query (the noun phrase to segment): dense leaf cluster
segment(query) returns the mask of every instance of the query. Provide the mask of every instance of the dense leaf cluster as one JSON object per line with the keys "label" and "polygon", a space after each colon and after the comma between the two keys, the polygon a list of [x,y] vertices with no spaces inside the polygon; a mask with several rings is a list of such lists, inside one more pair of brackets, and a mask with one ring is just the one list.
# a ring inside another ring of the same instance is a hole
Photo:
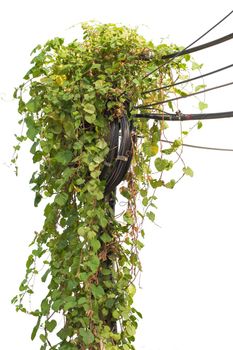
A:
{"label": "dense leaf cluster", "polygon": [[[146,209],[152,206],[155,199],[154,190],[162,186],[173,188],[176,180],[164,181],[161,174],[173,168],[173,161],[167,158],[181,146],[181,140],[176,140],[171,147],[158,155],[161,135],[166,127],[165,123],[139,121],[135,122],[137,132],[142,137],[135,146],[132,164],[126,179],[119,191],[127,203],[121,216],[117,219],[109,203],[109,197],[104,196],[105,182],[100,176],[109,147],[109,125],[113,119],[122,117],[127,101],[130,110],[139,101],[146,103],[162,100],[170,93],[182,94],[182,90],[172,89],[141,96],[143,90],[173,82],[173,75],[180,78],[186,74],[189,56],[175,61],[143,79],[146,74],[162,62],[159,58],[175,49],[164,44],[156,47],[137,34],[136,30],[114,25],[95,25],[83,24],[83,42],[74,41],[66,45],[63,39],[56,38],[33,50],[32,66],[25,76],[25,82],[14,92],[19,104],[19,113],[23,116],[20,123],[26,123],[26,133],[17,137],[20,142],[26,139],[32,140],[31,151],[33,162],[38,164],[38,169],[33,174],[30,182],[35,193],[35,207],[45,197],[49,199],[44,211],[45,220],[41,232],[37,233],[32,243],[32,252],[26,263],[26,276],[20,286],[19,295],[13,299],[17,309],[38,317],[32,333],[33,340],[38,332],[42,343],[41,350],[50,349],[69,350],[74,349],[125,350],[134,349],[133,344],[138,321],[141,315],[133,306],[133,297],[135,293],[134,279],[141,268],[138,253],[143,246],[140,236],[144,234],[138,221],[146,216],[154,222],[155,213]],[[39,275],[38,260],[44,265],[41,281],[47,284],[48,290],[38,309],[30,310],[24,300],[25,296],[33,294],[32,280],[34,275]],[[136,200],[140,196],[145,210],[142,214],[136,210]],[[192,169],[185,167],[184,172],[190,176]],[[154,168],[149,165],[155,155]],[[55,333],[57,337],[51,339],[51,333]],[[154,56],[148,60],[148,53]],[[64,322],[59,321],[62,315]],[[114,328],[117,322],[118,331]]]}

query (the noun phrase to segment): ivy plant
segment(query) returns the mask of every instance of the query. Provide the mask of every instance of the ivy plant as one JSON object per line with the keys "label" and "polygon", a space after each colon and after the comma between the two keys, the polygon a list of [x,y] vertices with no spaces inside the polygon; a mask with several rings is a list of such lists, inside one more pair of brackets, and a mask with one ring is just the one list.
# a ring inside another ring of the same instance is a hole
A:
{"label": "ivy plant", "polygon": [[[160,141],[169,126],[163,121],[148,121],[134,118],[134,127],[138,138],[134,146],[132,163],[124,181],[119,185],[118,198],[124,198],[125,206],[119,215],[115,214],[108,198],[104,195],[105,183],[100,177],[109,148],[109,125],[115,119],[120,119],[127,103],[131,113],[130,120],[137,111],[133,107],[140,102],[144,104],[162,101],[172,94],[184,95],[187,91],[173,87],[146,94],[142,91],[166,85],[172,85],[176,79],[185,79],[191,69],[199,69],[188,54],[163,65],[163,56],[180,48],[175,45],[161,44],[157,45],[147,41],[133,29],[113,24],[95,24],[83,23],[83,41],[75,40],[68,44],[61,38],[56,38],[36,47],[32,52],[32,59],[29,71],[25,74],[23,83],[15,90],[14,97],[18,99],[19,123],[24,125],[23,133],[17,137],[18,143],[15,147],[16,154],[24,140],[30,140],[32,160],[36,165],[30,181],[32,189],[35,193],[35,207],[46,198],[43,227],[34,236],[31,245],[31,252],[26,263],[26,274],[19,288],[19,293],[12,301],[20,311],[33,315],[36,319],[31,338],[41,337],[41,350],[77,350],[127,350],[134,349],[135,334],[141,314],[133,305],[133,298],[136,291],[135,280],[141,268],[139,253],[143,246],[144,233],[142,224],[145,218],[155,221],[156,193],[158,187],[173,188],[182,175],[193,175],[192,170],[181,162],[181,173],[178,179],[172,179],[167,175],[181,157],[183,139],[188,131],[184,131],[164,150]],[[32,308],[27,297],[31,300],[34,291],[33,282],[36,276],[47,286],[47,292],[37,307]],[[18,154],[11,161],[16,164]],[[171,103],[168,108],[175,109]],[[158,107],[157,111],[162,113],[162,109]],[[141,203],[139,211],[137,203]]]}

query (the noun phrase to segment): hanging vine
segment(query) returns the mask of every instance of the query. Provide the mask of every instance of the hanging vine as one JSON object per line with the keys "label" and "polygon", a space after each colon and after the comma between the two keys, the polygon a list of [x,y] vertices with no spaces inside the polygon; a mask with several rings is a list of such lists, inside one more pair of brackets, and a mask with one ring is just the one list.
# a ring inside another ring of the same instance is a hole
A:
{"label": "hanging vine", "polygon": [[[153,87],[171,84],[177,79],[185,78],[190,70],[200,67],[193,63],[189,55],[176,59],[147,77],[145,75],[163,62],[162,56],[179,48],[174,45],[156,45],[147,41],[134,30],[112,24],[92,25],[85,23],[83,27],[83,42],[75,41],[65,45],[63,38],[56,38],[36,47],[32,52],[31,68],[24,77],[24,81],[15,91],[14,97],[18,99],[18,110],[22,117],[19,123],[26,125],[25,132],[17,137],[19,144],[14,148],[18,151],[23,140],[32,140],[31,151],[33,162],[38,164],[37,169],[32,175],[30,183],[35,194],[35,207],[44,198],[50,199],[44,210],[44,223],[40,232],[36,233],[31,245],[32,251],[26,263],[26,275],[20,286],[18,295],[12,299],[16,309],[37,317],[37,321],[31,336],[32,340],[38,334],[42,342],[40,350],[50,349],[65,350],[78,349],[102,350],[133,349],[138,320],[143,315],[133,307],[133,297],[136,290],[134,282],[140,267],[139,252],[143,246],[144,232],[142,226],[145,217],[153,221],[157,187],[173,188],[178,180],[167,178],[167,173],[181,156],[183,136],[188,133],[183,131],[168,149],[163,149],[160,140],[168,125],[164,122],[134,120],[133,134],[133,158],[124,182],[119,185],[119,194],[126,202],[123,212],[116,215],[111,204],[115,194],[105,195],[106,180],[101,177],[109,152],[111,123],[121,120],[123,114],[128,112],[128,119],[133,121],[134,107],[139,101],[145,104],[161,101],[174,94],[183,95],[186,91],[175,87],[146,94],[141,93]],[[37,309],[31,309],[26,297],[34,293],[31,281],[35,276],[48,286],[47,292]],[[192,175],[192,170],[181,162],[181,175]],[[139,211],[136,205],[141,202],[144,210]],[[38,264],[45,267],[39,272]],[[160,108],[154,108],[158,112],[164,113]],[[11,162],[16,163],[17,154]],[[171,102],[169,108],[173,109]]]}

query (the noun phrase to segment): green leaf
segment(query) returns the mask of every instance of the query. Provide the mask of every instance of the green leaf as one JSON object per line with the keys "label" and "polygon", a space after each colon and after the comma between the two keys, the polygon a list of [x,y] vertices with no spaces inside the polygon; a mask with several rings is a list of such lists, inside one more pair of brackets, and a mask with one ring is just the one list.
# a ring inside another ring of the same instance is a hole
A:
{"label": "green leaf", "polygon": [[201,101],[200,101],[198,105],[198,106],[200,110],[201,111],[202,111],[207,108],[208,108],[208,104]]}
{"label": "green leaf", "polygon": [[12,304],[16,304],[18,301],[18,295],[17,295],[13,297],[11,301]]}
{"label": "green leaf", "polygon": [[150,211],[146,213],[146,215],[150,221],[154,222],[155,220],[155,214],[151,211]]}
{"label": "green leaf", "polygon": [[175,92],[181,95],[182,96],[187,96],[188,94],[188,93],[177,88],[174,88]]}
{"label": "green leaf", "polygon": [[83,142],[80,140],[76,141],[73,145],[73,149],[78,150],[76,151],[80,151],[81,150],[83,146]]}
{"label": "green leaf", "polygon": [[127,344],[123,344],[123,345],[122,349],[125,350],[130,350],[130,348]]}
{"label": "green leaf", "polygon": [[201,129],[203,125],[201,121],[198,121],[197,126],[198,129]]}
{"label": "green leaf", "polygon": [[82,297],[78,299],[78,305],[81,305],[87,303],[87,298],[86,297]]}
{"label": "green leaf", "polygon": [[156,158],[154,163],[156,168],[159,172],[161,172],[165,170],[167,171],[171,169],[173,166],[173,162],[165,159],[160,158]]}
{"label": "green leaf", "polygon": [[63,124],[64,129],[67,136],[73,138],[71,137],[75,137],[75,132],[74,123],[71,121],[65,121]]}
{"label": "green leaf", "polygon": [[38,258],[42,257],[42,255],[48,250],[44,250],[40,245],[38,248],[39,249],[36,249],[32,250],[32,254],[35,256],[40,257]]}
{"label": "green leaf", "polygon": [[33,339],[35,338],[37,333],[40,326],[41,316],[40,317],[39,316],[36,324],[34,328],[33,329],[31,336],[31,340],[35,340]]}
{"label": "green leaf", "polygon": [[118,310],[114,310],[112,313],[112,316],[116,319],[118,319],[120,315]]}
{"label": "green leaf", "polygon": [[67,180],[75,173],[75,169],[73,168],[69,168],[69,167],[67,168],[63,171],[62,176],[65,180]]}
{"label": "green leaf", "polygon": [[176,183],[177,182],[173,179],[171,179],[167,184],[166,182],[165,187],[171,189],[173,189]]}
{"label": "green leaf", "polygon": [[44,282],[45,282],[51,270],[50,268],[48,269],[47,270],[41,278],[41,281]]}
{"label": "green leaf", "polygon": [[70,291],[74,290],[74,288],[75,290],[78,284],[77,280],[69,280],[67,285],[67,289]]}
{"label": "green leaf", "polygon": [[106,83],[104,80],[97,80],[96,82],[95,80],[95,84],[94,82],[96,89],[100,89],[103,88]]}
{"label": "green leaf", "polygon": [[30,267],[34,262],[34,258],[32,254],[30,255],[29,256],[26,263],[26,268],[29,269]]}
{"label": "green leaf", "polygon": [[95,253],[100,249],[101,245],[100,241],[97,239],[95,238],[91,240],[90,243],[93,249],[93,250]]}
{"label": "green leaf", "polygon": [[69,150],[61,150],[54,156],[55,160],[63,165],[66,165],[72,160],[73,156],[72,152]]}
{"label": "green leaf", "polygon": [[64,206],[66,203],[69,197],[67,193],[62,192],[62,193],[57,194],[54,200],[56,204],[57,203],[60,206]]}
{"label": "green leaf", "polygon": [[100,264],[100,261],[98,257],[94,255],[95,256],[93,256],[88,260],[86,264],[92,271],[94,274],[97,271]]}
{"label": "green leaf", "polygon": [[101,139],[97,142],[96,147],[97,147],[103,150],[104,149],[108,146],[104,139]]}
{"label": "green leaf", "polygon": [[131,193],[130,192],[126,187],[122,186],[119,190],[120,190],[120,194],[127,199],[130,199],[131,197]]}
{"label": "green leaf", "polygon": [[33,126],[30,126],[28,129],[26,134],[29,139],[33,141],[34,141],[35,138],[39,131],[39,129]]}
{"label": "green leaf", "polygon": [[34,113],[38,112],[41,108],[41,102],[39,97],[34,97],[36,98],[32,98],[26,103],[26,107],[28,111]]}
{"label": "green leaf", "polygon": [[82,328],[81,327],[79,332],[81,337],[82,337],[83,341],[87,346],[93,343],[95,338],[93,334],[90,330]]}
{"label": "green leaf", "polygon": [[134,223],[134,218],[131,212],[130,211],[126,211],[123,216],[124,221],[128,224],[131,225]]}
{"label": "green leaf", "polygon": [[142,314],[134,308],[132,308],[132,311],[138,315],[141,319],[143,318]]}
{"label": "green leaf", "polygon": [[112,237],[108,234],[105,232],[100,236],[102,237],[100,237],[103,242],[106,243],[111,242],[112,241]]}
{"label": "green leaf", "polygon": [[89,103],[86,103],[84,106],[84,111],[90,114],[94,114],[96,110],[94,105]]}
{"label": "green leaf", "polygon": [[202,84],[195,87],[195,92],[197,92],[205,88],[207,86],[204,84]]}
{"label": "green leaf", "polygon": [[98,216],[99,218],[101,227],[105,228],[107,226],[108,222],[108,220],[103,216]]}
{"label": "green leaf", "polygon": [[135,297],[134,296],[136,292],[136,288],[133,284],[129,284],[131,285],[128,287],[128,292],[131,297]]}
{"label": "green leaf", "polygon": [[52,332],[55,328],[57,324],[56,320],[52,320],[50,321],[46,321],[45,324],[46,329],[50,332]]}
{"label": "green leaf", "polygon": [[101,171],[99,170],[93,170],[95,171],[91,171],[91,177],[95,179],[99,178],[99,177],[101,173]]}
{"label": "green leaf", "polygon": [[64,309],[63,307],[64,311],[66,311],[70,309],[75,307],[76,305],[77,307],[77,300],[76,299],[72,301],[70,301],[64,304]]}
{"label": "green leaf", "polygon": [[38,192],[37,191],[35,197],[34,202],[34,206],[37,207],[40,202],[42,198],[42,195]]}
{"label": "green leaf", "polygon": [[145,197],[144,197],[142,201],[143,206],[147,206],[149,202],[149,198]]}
{"label": "green leaf", "polygon": [[203,66],[203,64],[199,64],[195,62],[192,62],[192,70],[198,70],[196,69],[200,70]]}
{"label": "green leaf", "polygon": [[86,121],[90,124],[93,124],[94,123],[96,119],[96,115],[94,114],[90,115],[85,115],[85,117],[84,117]]}
{"label": "green leaf", "polygon": [[49,300],[45,299],[41,302],[41,311],[43,315],[48,315],[50,310],[50,306],[48,301]]}
{"label": "green leaf", "polygon": [[91,287],[91,289],[93,296],[97,299],[103,296],[104,294],[105,296],[105,293],[103,287],[99,285],[97,286],[93,284]]}
{"label": "green leaf", "polygon": [[43,154],[41,151],[36,151],[33,157],[33,163],[39,162],[42,158]]}
{"label": "green leaf", "polygon": [[194,174],[192,169],[189,167],[184,167],[183,170],[184,174],[188,176],[193,177]]}
{"label": "green leaf", "polygon": [[64,304],[64,300],[60,299],[57,300],[53,302],[55,303],[52,304],[52,308],[55,312],[59,311],[59,310],[62,306]]}
{"label": "green leaf", "polygon": [[67,340],[65,339],[69,336],[72,336],[73,332],[73,328],[71,327],[64,327],[66,328],[62,328],[57,334],[58,337],[63,340]]}
{"label": "green leaf", "polygon": [[92,230],[88,230],[87,232],[87,236],[88,240],[92,240],[96,235],[96,232]]}
{"label": "green leaf", "polygon": [[29,139],[33,141],[34,141],[36,135],[38,134],[39,130],[39,129],[36,124],[34,119],[33,116],[29,115],[25,118],[25,121],[28,129],[26,134]]}
{"label": "green leaf", "polygon": [[144,142],[143,145],[143,150],[145,154],[149,157],[155,156],[158,152],[159,148],[157,144],[158,143],[148,142]]}
{"label": "green leaf", "polygon": [[129,336],[134,336],[136,331],[135,327],[132,325],[128,324],[126,327],[126,332],[127,332]]}
{"label": "green leaf", "polygon": [[140,190],[140,194],[142,197],[146,197],[148,193],[148,190],[146,189],[142,189]]}
{"label": "green leaf", "polygon": [[88,279],[90,275],[88,273],[84,272],[83,272],[81,273],[80,273],[79,277],[81,281],[86,282]]}
{"label": "green leaf", "polygon": [[40,338],[42,342],[46,343],[47,339],[47,338],[44,334],[40,334]]}

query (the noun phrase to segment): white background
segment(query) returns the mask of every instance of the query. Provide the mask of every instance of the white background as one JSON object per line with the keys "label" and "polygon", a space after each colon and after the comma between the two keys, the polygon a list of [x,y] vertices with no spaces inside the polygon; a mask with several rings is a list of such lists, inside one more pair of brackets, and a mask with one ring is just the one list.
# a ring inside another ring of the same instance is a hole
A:
{"label": "white background", "polygon": [[[233,350],[233,253],[232,203],[233,191],[233,153],[185,149],[184,158],[189,166],[194,169],[195,177],[183,179],[175,189],[161,191],[158,201],[157,222],[161,227],[147,223],[146,228],[145,248],[142,254],[143,272],[136,299],[136,306],[145,315],[138,328],[136,350]],[[73,39],[78,33],[78,28],[67,29],[80,22],[93,19],[102,22],[115,22],[133,26],[140,25],[140,32],[157,43],[162,37],[180,45],[186,46],[232,10],[232,2],[223,0],[218,2],[190,1],[112,1],[80,1],[76,0],[58,1],[49,0],[31,1],[24,0],[18,1],[9,0],[0,4],[0,105],[1,131],[0,146],[1,242],[0,267],[1,271],[0,310],[1,347],[5,349],[32,350],[39,349],[39,341],[30,342],[30,336],[35,320],[23,314],[16,314],[10,300],[17,292],[18,285],[24,275],[25,261],[29,252],[27,247],[33,237],[33,232],[40,229],[42,224],[42,208],[33,208],[33,197],[28,184],[33,168],[27,146],[23,148],[20,159],[20,176],[15,178],[12,168],[8,167],[14,141],[14,135],[18,130],[18,119],[16,102],[12,101],[13,88],[19,85],[24,74],[29,68],[30,52],[37,44],[55,36],[63,36]],[[204,123],[204,128],[193,132],[186,142],[209,146],[233,148],[233,119],[218,121],[208,121]],[[232,63],[232,41],[219,46],[194,54],[196,60],[205,64],[202,71],[206,72]],[[233,110],[232,96],[233,87],[206,94],[206,100],[209,105],[208,112]],[[233,32],[233,15],[200,42],[200,44]],[[230,70],[225,73],[221,73],[205,80],[209,87],[233,80],[233,74]],[[193,98],[178,106],[185,112],[196,112],[197,99]]]}

